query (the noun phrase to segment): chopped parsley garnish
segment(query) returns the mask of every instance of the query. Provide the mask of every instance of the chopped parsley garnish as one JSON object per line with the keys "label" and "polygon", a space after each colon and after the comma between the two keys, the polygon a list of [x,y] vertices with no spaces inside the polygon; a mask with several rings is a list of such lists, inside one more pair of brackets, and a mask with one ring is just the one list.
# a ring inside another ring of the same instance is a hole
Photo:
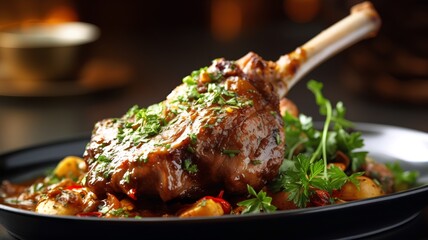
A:
{"label": "chopped parsley garnish", "polygon": [[117,209],[109,207],[110,206],[101,206],[101,209],[100,207],[99,212],[103,214],[104,216],[108,214],[109,214],[116,217],[125,217],[125,218],[129,217],[129,215],[128,211],[124,208],[117,208]]}
{"label": "chopped parsley garnish", "polygon": [[195,133],[191,133],[190,135],[189,133],[189,136],[191,144],[196,144],[197,140],[197,135]]}
{"label": "chopped parsley garnish", "polygon": [[162,103],[157,104],[153,104],[147,108],[139,108],[138,106],[134,106],[129,110],[125,116],[127,117],[118,132],[118,139],[122,141],[127,138],[134,142],[139,142],[141,141],[146,142],[150,138],[156,135],[161,131],[162,127],[166,125],[166,121],[163,115],[164,108]]}
{"label": "chopped parsley garnish", "polygon": [[107,163],[111,162],[111,158],[110,160],[107,156],[103,155],[99,155],[97,159],[97,161],[102,162],[106,162]]}
{"label": "chopped parsley garnish", "polygon": [[225,149],[221,152],[224,154],[230,156],[228,157],[233,157],[240,153],[240,150],[226,149]]}
{"label": "chopped parsley garnish", "polygon": [[[228,90],[224,85],[220,84],[220,80],[224,79],[223,73],[219,70],[212,72],[208,72],[208,68],[205,67],[191,73],[191,75],[184,77],[183,82],[186,87],[174,101],[180,104],[177,110],[186,111],[190,108],[196,109],[211,108],[217,112],[223,112],[228,106],[228,109],[235,108],[240,108],[253,105],[253,101],[250,99],[246,99],[240,96],[235,92]],[[201,83],[205,86],[206,91],[199,92],[198,89],[200,81],[199,80],[202,75],[209,75],[209,81]]]}
{"label": "chopped parsley garnish", "polygon": [[188,85],[197,85],[199,78],[200,74],[203,72],[207,71],[207,68],[209,67],[204,67],[197,70],[192,71],[190,75],[183,78],[183,83],[187,84]]}
{"label": "chopped parsley garnish", "polygon": [[130,183],[131,175],[129,171],[126,171],[124,175],[123,174],[123,179],[122,179],[124,183],[128,183],[129,184]]}
{"label": "chopped parsley garnish", "polygon": [[262,163],[262,161],[257,159],[249,161],[252,163],[250,164],[257,165],[258,165]]}
{"label": "chopped parsley garnish", "polygon": [[[147,108],[141,108],[136,105],[129,109],[123,118],[113,120],[116,122],[120,122],[118,132],[117,139],[121,142],[131,142],[136,145],[142,142],[147,142],[153,137],[159,134],[163,128],[176,121],[175,117],[182,112],[187,112],[191,110],[198,111],[202,109],[212,109],[216,114],[233,112],[233,110],[253,105],[253,100],[239,96],[236,92],[229,90],[221,82],[224,78],[223,72],[217,69],[208,71],[208,67],[204,67],[194,71],[190,75],[183,78],[183,88],[178,91],[174,99],[169,101],[151,105]],[[214,121],[206,124],[206,127],[213,127],[224,119],[219,115]],[[190,134],[192,144],[196,142],[196,134]]]}
{"label": "chopped parsley garnish", "polygon": [[198,170],[197,165],[192,163],[191,159],[185,159],[183,163],[183,166],[184,170],[190,173],[196,173]]}
{"label": "chopped parsley garnish", "polygon": [[281,138],[279,133],[276,133],[275,136],[276,144],[279,145],[281,144]]}
{"label": "chopped parsley garnish", "polygon": [[95,159],[97,163],[97,164],[94,170],[96,172],[99,174],[103,175],[103,177],[108,178],[110,177],[113,166],[110,164],[112,160],[111,158],[105,155],[99,154],[101,155],[96,156]]}
{"label": "chopped parsley garnish", "polygon": [[114,216],[121,217],[128,217],[128,215],[127,211],[123,208],[119,208],[117,209],[113,209],[109,211],[110,214]]}
{"label": "chopped parsley garnish", "polygon": [[[183,78],[183,84],[175,93],[174,97],[165,101],[150,106],[146,108],[140,108],[137,104],[130,108],[122,118],[112,119],[111,124],[117,125],[117,141],[124,149],[146,143],[150,146],[147,151],[142,152],[136,160],[142,163],[146,163],[152,147],[162,147],[168,150],[171,148],[171,143],[158,137],[164,129],[167,129],[179,119],[177,116],[184,112],[197,112],[203,110],[201,109],[212,111],[211,117],[204,123],[203,128],[213,128],[222,122],[225,117],[221,115],[232,113],[236,109],[254,105],[252,100],[247,97],[240,96],[235,92],[230,90],[223,82],[225,79],[225,73],[233,69],[235,63],[229,62],[225,69],[220,69],[204,67],[194,71],[190,75]],[[107,149],[92,160],[97,162],[94,171],[108,179],[115,170],[115,165],[110,163],[116,158],[117,152]],[[187,149],[190,153],[195,153],[195,145],[197,141],[197,133],[189,133],[190,143]],[[189,173],[194,173],[198,170],[196,165],[187,160],[183,163],[185,168]],[[232,157],[240,152],[236,150],[225,150],[223,153]]]}
{"label": "chopped parsley garnish", "polygon": [[140,162],[147,163],[148,161],[148,157],[146,155],[142,155],[138,157],[138,161]]}

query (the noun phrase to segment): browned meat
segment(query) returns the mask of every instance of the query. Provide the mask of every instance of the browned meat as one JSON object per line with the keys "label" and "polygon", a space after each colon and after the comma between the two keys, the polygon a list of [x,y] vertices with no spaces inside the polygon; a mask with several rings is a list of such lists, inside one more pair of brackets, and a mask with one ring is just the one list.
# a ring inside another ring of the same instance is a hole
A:
{"label": "browned meat", "polygon": [[247,194],[247,183],[259,190],[276,176],[284,155],[283,137],[283,123],[279,111],[279,99],[271,84],[274,77],[276,64],[262,59],[253,52],[235,62],[217,59],[209,67],[193,72],[191,76],[184,79],[182,84],[172,91],[164,102],[145,108],[132,107],[122,118],[102,120],[96,124],[91,140],[88,144],[84,156],[89,168],[85,184],[97,194],[116,193],[123,193],[135,199],[142,197],[158,197],[165,201],[180,198],[198,198],[206,194],[216,194],[221,190],[225,190],[226,194]]}

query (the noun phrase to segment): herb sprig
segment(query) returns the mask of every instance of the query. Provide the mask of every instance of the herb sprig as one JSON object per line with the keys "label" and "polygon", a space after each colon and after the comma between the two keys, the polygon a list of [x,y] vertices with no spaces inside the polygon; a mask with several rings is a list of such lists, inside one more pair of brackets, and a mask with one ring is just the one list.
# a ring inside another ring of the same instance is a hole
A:
{"label": "herb sprig", "polygon": [[242,206],[246,208],[242,211],[242,214],[254,213],[267,212],[265,213],[273,212],[277,209],[276,208],[275,206],[271,204],[272,198],[266,195],[268,194],[262,190],[260,190],[257,194],[253,187],[249,185],[247,185],[247,189],[249,193],[253,198],[242,201],[236,204],[239,206]]}
{"label": "herb sprig", "polygon": [[[281,167],[278,177],[270,187],[275,191],[285,191],[289,193],[289,200],[302,208],[307,206],[316,190],[323,190],[328,192],[331,197],[334,190],[340,189],[346,182],[352,182],[359,188],[357,177],[363,175],[363,172],[358,172],[365,160],[367,152],[357,150],[363,146],[363,140],[359,132],[350,132],[349,129],[354,125],[345,118],[346,109],[342,102],[338,102],[334,108],[329,100],[324,97],[322,93],[323,84],[314,80],[310,80],[307,85],[308,89],[313,93],[321,115],[326,117],[324,123],[320,131],[315,127],[311,118],[301,113],[297,118],[287,113],[283,117],[285,126],[286,144],[287,148],[285,158]],[[335,154],[339,150],[343,152],[350,157],[352,165],[351,164],[353,174],[349,175],[339,168],[333,165],[329,166],[329,160],[335,158]],[[334,201],[332,196],[330,201]]]}
{"label": "herb sprig", "polygon": [[416,185],[420,173],[417,171],[406,171],[400,166],[398,162],[395,162],[391,163],[386,163],[387,168],[391,170],[394,176],[394,187],[395,191],[400,191],[408,189],[408,188]]}

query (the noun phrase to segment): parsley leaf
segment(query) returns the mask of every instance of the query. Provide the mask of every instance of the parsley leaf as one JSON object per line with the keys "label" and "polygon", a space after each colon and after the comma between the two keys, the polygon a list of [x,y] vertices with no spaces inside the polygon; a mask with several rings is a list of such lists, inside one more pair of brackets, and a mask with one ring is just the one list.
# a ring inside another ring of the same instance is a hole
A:
{"label": "parsley leaf", "polygon": [[419,172],[417,171],[404,171],[397,161],[393,163],[386,163],[387,168],[391,170],[394,176],[394,187],[395,191],[400,191],[405,190],[411,187],[416,185],[417,179],[419,176]]}
{"label": "parsley leaf", "polygon": [[282,167],[282,172],[276,182],[275,181],[271,188],[277,191],[281,189],[286,190],[289,194],[289,200],[294,202],[297,206],[301,208],[305,207],[310,200],[310,195],[311,197],[313,187],[316,187],[320,189],[326,189],[325,183],[322,179],[322,174],[324,166],[322,161],[316,161],[313,163],[311,163],[310,156],[306,154],[299,154],[291,160],[284,160]]}
{"label": "parsley leaf", "polygon": [[[351,132],[352,122],[345,119],[346,109],[342,102],[338,102],[334,108],[329,100],[324,97],[322,93],[323,84],[314,80],[310,80],[307,85],[308,89],[313,93],[321,115],[325,116],[325,120],[321,130],[315,128],[311,117],[301,114],[297,117],[291,115],[287,113],[283,116],[286,146],[285,160],[280,168],[280,172],[277,178],[271,185],[272,190],[277,191],[285,191],[289,193],[289,200],[293,202],[299,207],[306,207],[317,189],[326,191],[331,195],[333,191],[339,189],[347,182],[352,182],[358,187],[357,176],[361,176],[364,172],[357,172],[365,161],[367,152],[357,150],[364,146],[363,140],[360,132]],[[333,165],[329,165],[330,161],[336,157],[337,150],[345,153],[351,160],[351,171],[348,173]]]}
{"label": "parsley leaf", "polygon": [[230,157],[234,157],[240,153],[240,150],[230,149],[224,149],[223,148],[222,153],[229,156]]}
{"label": "parsley leaf", "polygon": [[276,208],[275,206],[271,204],[272,198],[268,196],[267,197],[267,193],[261,190],[257,193],[256,192],[253,187],[247,184],[247,189],[250,195],[255,197],[254,198],[248,199],[237,203],[238,206],[242,206],[245,207],[244,211],[241,213],[244,214],[254,213],[267,212],[265,213],[273,212],[277,209]]}
{"label": "parsley leaf", "polygon": [[185,170],[190,173],[196,173],[198,170],[197,165],[193,163],[192,163],[191,159],[185,159],[183,163],[183,166],[184,170]]}

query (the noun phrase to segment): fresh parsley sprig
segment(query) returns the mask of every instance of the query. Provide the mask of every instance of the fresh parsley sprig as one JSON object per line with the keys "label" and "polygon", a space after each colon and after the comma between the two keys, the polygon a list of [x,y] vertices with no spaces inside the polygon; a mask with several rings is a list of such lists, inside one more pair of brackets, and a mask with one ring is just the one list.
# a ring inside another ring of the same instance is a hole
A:
{"label": "fresh parsley sprig", "polygon": [[272,198],[268,196],[266,192],[262,190],[260,190],[257,194],[256,192],[252,186],[248,185],[247,184],[247,189],[250,195],[255,197],[245,200],[238,203],[236,204],[239,206],[245,207],[245,208],[242,212],[242,214],[256,213],[264,212],[266,213],[273,212],[277,209],[276,208],[275,206],[271,204]]}
{"label": "fresh parsley sprig", "polygon": [[[334,108],[329,100],[324,97],[322,93],[323,84],[314,80],[310,80],[307,85],[308,89],[313,93],[321,115],[325,116],[324,124],[321,130],[315,128],[311,117],[300,114],[297,118],[287,113],[283,116],[287,150],[286,154],[277,179],[272,183],[271,188],[275,191],[283,190],[289,193],[289,200],[294,202],[300,208],[306,207],[317,189],[326,191],[332,196],[333,191],[339,189],[348,181],[354,183],[358,188],[357,176],[361,176],[363,172],[357,172],[364,162],[367,153],[362,151],[356,151],[363,146],[363,140],[359,132],[349,133],[349,128],[353,126],[351,122],[345,119],[346,109],[342,102],[338,102]],[[340,150],[350,157],[352,165],[352,174],[347,174],[339,168],[329,164],[330,160],[335,158],[336,153]],[[331,196],[331,202],[335,201]]]}
{"label": "fresh parsley sprig", "polygon": [[386,163],[387,168],[392,171],[392,172],[394,176],[394,190],[397,191],[402,191],[414,186],[417,185],[417,180],[419,176],[420,173],[417,171],[406,171],[400,166],[398,162],[394,162],[390,163]]}

